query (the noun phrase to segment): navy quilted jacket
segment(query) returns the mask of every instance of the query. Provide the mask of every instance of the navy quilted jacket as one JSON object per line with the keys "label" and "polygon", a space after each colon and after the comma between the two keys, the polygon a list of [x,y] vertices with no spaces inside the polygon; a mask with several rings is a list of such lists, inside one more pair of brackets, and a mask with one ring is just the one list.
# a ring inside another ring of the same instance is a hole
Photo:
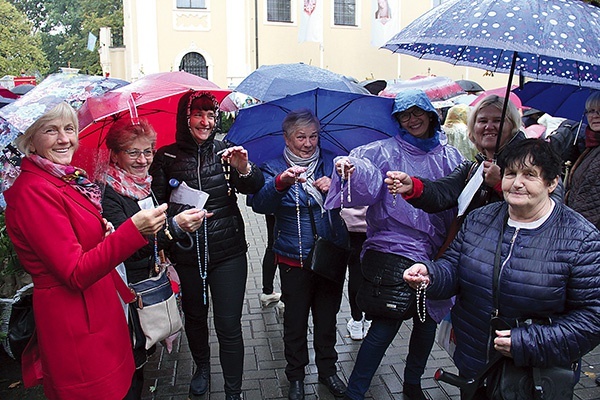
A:
{"label": "navy quilted jacket", "polygon": [[[551,318],[551,324],[514,327],[511,332],[511,353],[517,366],[543,366],[566,365],[577,360],[600,343],[600,232],[582,216],[562,204],[557,204],[550,216],[539,228],[528,230],[506,226],[503,235],[501,258],[503,264],[498,285],[499,315],[510,322],[520,318]],[[452,310],[452,319],[457,341],[454,360],[461,373],[470,378],[483,368],[493,351],[490,321],[493,309],[492,286],[494,258],[501,229],[507,213],[507,204],[502,201],[471,211],[451,246],[439,261],[427,263],[431,281],[427,294],[431,298],[446,298],[457,294],[456,304]]]}

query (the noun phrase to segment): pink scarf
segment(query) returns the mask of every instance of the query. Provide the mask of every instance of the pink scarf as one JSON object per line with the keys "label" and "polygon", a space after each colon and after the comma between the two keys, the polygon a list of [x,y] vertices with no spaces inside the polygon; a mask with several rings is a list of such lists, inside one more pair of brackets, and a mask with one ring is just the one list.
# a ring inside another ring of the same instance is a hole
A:
{"label": "pink scarf", "polygon": [[138,200],[144,199],[150,195],[151,188],[152,176],[148,175],[144,178],[139,177],[128,173],[126,171],[115,165],[110,165],[106,174],[106,183],[110,186],[119,194],[123,196]]}
{"label": "pink scarf", "polygon": [[101,199],[102,195],[100,187],[87,178],[87,173],[82,169],[72,166],[53,163],[53,162],[36,154],[30,154],[29,159],[36,165],[50,174],[66,182],[90,201],[96,208],[100,212],[102,212]]}

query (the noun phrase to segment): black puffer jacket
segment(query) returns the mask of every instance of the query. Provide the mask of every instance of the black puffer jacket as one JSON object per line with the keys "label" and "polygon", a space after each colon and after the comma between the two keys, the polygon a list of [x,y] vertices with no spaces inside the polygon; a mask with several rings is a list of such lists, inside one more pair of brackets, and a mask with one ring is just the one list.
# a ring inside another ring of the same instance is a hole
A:
{"label": "black puffer jacket", "polygon": [[[253,163],[251,175],[242,179],[234,168],[231,169],[228,185],[220,157],[215,153],[231,145],[223,141],[215,140],[216,131],[200,146],[196,143],[189,130],[186,108],[188,102],[183,98],[178,111],[176,143],[158,149],[149,173],[153,176],[152,189],[159,203],[168,203],[172,188],[169,184],[170,179],[175,179],[180,183],[185,182],[189,187],[207,192],[209,196],[205,209],[214,215],[207,219],[209,258],[209,269],[211,264],[239,256],[247,251],[244,224],[237,202],[236,191],[245,194],[254,194],[264,185],[264,179],[260,170]],[[178,246],[172,246],[170,253],[172,260],[179,265],[184,264],[197,266],[198,258],[195,247],[185,250]],[[172,217],[190,206],[170,202],[168,213]],[[204,248],[204,227],[198,230],[201,254]]]}

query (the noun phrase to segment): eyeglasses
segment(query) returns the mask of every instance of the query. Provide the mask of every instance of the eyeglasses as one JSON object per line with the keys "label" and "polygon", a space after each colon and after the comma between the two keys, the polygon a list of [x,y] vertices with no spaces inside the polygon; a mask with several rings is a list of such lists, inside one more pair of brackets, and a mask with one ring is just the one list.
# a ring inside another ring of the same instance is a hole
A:
{"label": "eyeglasses", "polygon": [[589,117],[592,116],[600,116],[600,110],[590,109],[585,111],[585,115]]}
{"label": "eyeglasses", "polygon": [[427,112],[426,111],[420,108],[416,107],[413,109],[404,111],[398,114],[398,119],[402,122],[407,122],[410,120],[411,116],[419,117],[425,114]]}
{"label": "eyeglasses", "polygon": [[123,152],[127,154],[131,160],[135,160],[139,158],[141,154],[147,159],[153,158],[155,151],[151,149],[142,150],[134,149],[132,150],[123,150]]}

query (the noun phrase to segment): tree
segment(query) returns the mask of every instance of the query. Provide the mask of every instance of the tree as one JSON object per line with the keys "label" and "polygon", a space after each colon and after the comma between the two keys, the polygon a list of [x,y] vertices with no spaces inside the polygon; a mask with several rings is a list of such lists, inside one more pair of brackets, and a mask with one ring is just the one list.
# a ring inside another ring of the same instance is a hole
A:
{"label": "tree", "polygon": [[41,39],[39,34],[33,32],[33,28],[32,23],[28,21],[26,15],[21,12],[11,4],[5,0],[0,0],[0,72],[3,74],[20,75],[22,71],[28,74],[46,74],[48,67],[48,62],[41,48]]}
{"label": "tree", "polygon": [[50,63],[50,72],[56,72],[61,67],[69,66],[79,68],[84,72],[91,74],[98,74],[102,72],[99,60],[98,44],[93,51],[87,50],[88,33],[99,36],[100,27],[110,27],[114,35],[121,37],[123,24],[122,5],[122,0],[10,0],[30,18],[34,25],[34,30],[41,32],[42,42],[42,48]]}

